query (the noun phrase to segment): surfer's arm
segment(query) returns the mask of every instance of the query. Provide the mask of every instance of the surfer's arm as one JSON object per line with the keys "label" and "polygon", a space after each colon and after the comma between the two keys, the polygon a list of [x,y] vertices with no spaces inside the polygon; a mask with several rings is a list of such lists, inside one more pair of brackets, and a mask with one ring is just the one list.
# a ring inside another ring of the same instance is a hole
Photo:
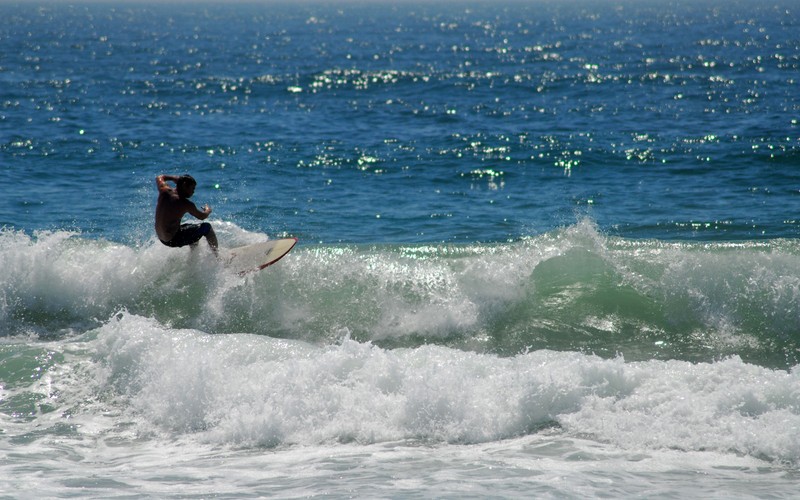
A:
{"label": "surfer's arm", "polygon": [[166,190],[172,189],[167,183],[167,181],[177,182],[179,178],[178,176],[162,174],[156,177],[156,182],[159,193]]}
{"label": "surfer's arm", "polygon": [[211,208],[207,205],[203,206],[203,210],[198,209],[195,204],[187,200],[187,210],[191,215],[200,220],[205,220],[212,212]]}

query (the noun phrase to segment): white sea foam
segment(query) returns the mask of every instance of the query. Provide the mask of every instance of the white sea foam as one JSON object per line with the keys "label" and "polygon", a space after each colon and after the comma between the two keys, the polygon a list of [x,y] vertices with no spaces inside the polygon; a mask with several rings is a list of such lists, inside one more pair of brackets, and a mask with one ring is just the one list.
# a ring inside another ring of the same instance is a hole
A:
{"label": "white sea foam", "polygon": [[796,432],[800,425],[800,396],[797,372],[765,369],[732,358],[712,363],[647,361],[633,363],[572,352],[538,351],[507,358],[428,345],[416,348],[388,350],[346,339],[335,345],[320,346],[247,334],[209,335],[198,331],[169,329],[150,319],[122,313],[100,328],[91,344],[95,350],[98,388],[113,388],[124,401],[123,413],[136,420],[140,431],[169,437],[192,436],[202,442],[251,447],[355,442],[363,444],[409,440],[436,443],[485,443],[529,434],[553,427],[570,436],[590,437],[629,450],[718,451],[793,463],[800,459],[800,443]]}

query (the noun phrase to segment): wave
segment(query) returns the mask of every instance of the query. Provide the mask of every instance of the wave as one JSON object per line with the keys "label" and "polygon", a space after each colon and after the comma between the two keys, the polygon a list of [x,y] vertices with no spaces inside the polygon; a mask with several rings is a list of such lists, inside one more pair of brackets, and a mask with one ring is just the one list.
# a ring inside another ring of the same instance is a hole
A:
{"label": "wave", "polygon": [[[759,365],[786,368],[796,365],[800,339],[800,278],[795,271],[800,263],[800,248],[793,239],[735,242],[671,242],[617,238],[602,234],[589,220],[562,229],[508,243],[384,245],[301,245],[278,265],[243,279],[228,273],[205,248],[174,250],[151,241],[133,247],[106,241],[83,238],[77,233],[0,231],[0,255],[6,271],[0,280],[0,335],[57,338],[78,334],[101,324],[120,310],[152,318],[173,328],[191,328],[215,334],[248,333],[327,345],[345,337],[387,348],[414,347],[431,344],[505,356],[541,349],[590,352],[610,359],[620,354],[629,360],[668,359],[709,362],[734,354]],[[235,245],[266,239],[266,235],[246,232],[233,224],[217,222],[221,239]]]}
{"label": "wave", "polygon": [[169,328],[151,318],[120,312],[96,329],[78,337],[34,345],[5,342],[0,350],[4,383],[0,405],[8,440],[25,444],[57,434],[58,439],[99,440],[114,446],[133,440],[189,440],[209,445],[248,449],[345,443],[469,444],[491,442],[538,433],[606,442],[627,450],[717,451],[794,465],[800,458],[800,441],[793,430],[800,424],[797,370],[776,370],[745,363],[738,356],[711,363],[654,360],[635,362],[580,353],[542,350],[507,357],[465,351],[432,344],[391,350],[349,339],[325,346],[252,334],[210,335],[199,330]]}

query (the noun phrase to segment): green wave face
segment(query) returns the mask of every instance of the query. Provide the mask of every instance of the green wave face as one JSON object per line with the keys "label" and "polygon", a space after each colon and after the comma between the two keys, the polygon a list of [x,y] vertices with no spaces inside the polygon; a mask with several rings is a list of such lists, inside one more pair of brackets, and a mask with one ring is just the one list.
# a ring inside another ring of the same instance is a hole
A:
{"label": "green wave face", "polygon": [[701,361],[736,355],[756,364],[779,367],[795,366],[800,342],[800,279],[794,271],[800,266],[800,250],[792,240],[703,243],[682,243],[614,238],[600,234],[589,221],[568,228],[510,243],[454,245],[300,246],[277,265],[244,278],[230,274],[202,249],[173,251],[154,244],[133,248],[63,233],[42,233],[31,237],[15,232],[0,232],[1,252],[10,269],[0,280],[3,336],[34,335],[61,338],[97,326],[119,311],[148,316],[175,328],[195,328],[211,333],[248,333],[327,344],[347,337],[389,348],[434,344],[508,356],[536,349],[577,350],[606,357],[624,356],[626,360],[667,359]]}

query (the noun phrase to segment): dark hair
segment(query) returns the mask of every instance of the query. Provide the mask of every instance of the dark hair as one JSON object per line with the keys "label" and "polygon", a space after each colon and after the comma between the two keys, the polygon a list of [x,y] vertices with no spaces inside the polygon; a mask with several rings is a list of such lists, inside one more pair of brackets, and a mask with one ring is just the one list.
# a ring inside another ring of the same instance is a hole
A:
{"label": "dark hair", "polygon": [[176,183],[176,184],[178,188],[182,188],[184,186],[196,186],[196,180],[190,175],[187,174],[185,175],[180,176]]}
{"label": "dark hair", "polygon": [[177,179],[176,184],[178,196],[183,199],[187,199],[191,197],[194,191],[196,184],[195,179],[189,175],[182,175]]}

